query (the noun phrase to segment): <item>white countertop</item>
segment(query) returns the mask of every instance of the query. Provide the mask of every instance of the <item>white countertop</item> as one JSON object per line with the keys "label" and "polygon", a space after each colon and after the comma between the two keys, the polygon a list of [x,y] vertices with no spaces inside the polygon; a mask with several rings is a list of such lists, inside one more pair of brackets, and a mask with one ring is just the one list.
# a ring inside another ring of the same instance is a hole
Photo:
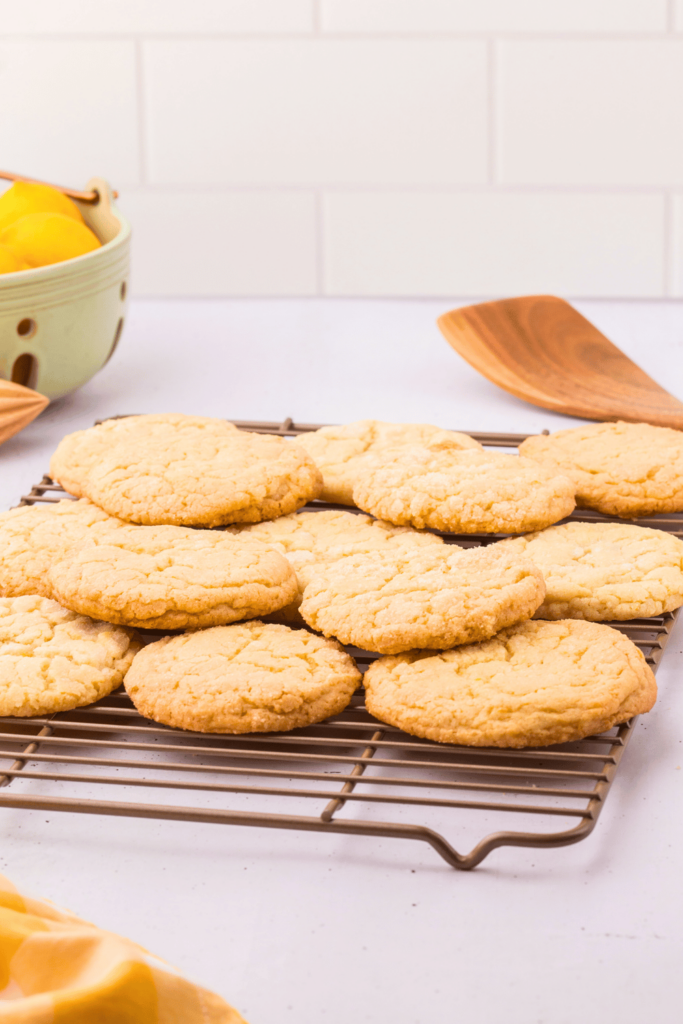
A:
{"label": "white countertop", "polygon": [[[683,620],[678,624],[658,673],[660,696],[654,711],[640,720],[594,834],[576,846],[553,850],[499,849],[471,873],[456,872],[421,842],[0,809],[0,870],[24,891],[44,896],[105,927],[129,936],[235,1004],[251,1024],[348,1024],[537,1024],[672,1023],[680,1019],[674,981],[679,978],[683,935],[678,906],[683,842]],[[39,419],[0,448],[0,507],[12,506],[47,470],[50,453],[64,434],[116,413],[174,411],[248,419],[342,422],[364,417],[432,422],[455,429],[529,432],[575,425],[576,421],[525,405],[478,376],[447,346],[434,325],[435,317],[456,301],[246,301],[140,302],[133,304],[119,349],[109,366],[80,392],[51,406]],[[668,390],[683,398],[683,303],[585,302],[576,306]]]}

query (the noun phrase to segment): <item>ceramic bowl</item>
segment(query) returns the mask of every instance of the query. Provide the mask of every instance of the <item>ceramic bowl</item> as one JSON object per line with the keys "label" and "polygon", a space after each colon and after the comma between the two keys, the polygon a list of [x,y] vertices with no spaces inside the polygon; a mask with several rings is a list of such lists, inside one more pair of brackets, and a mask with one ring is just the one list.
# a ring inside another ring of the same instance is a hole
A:
{"label": "ceramic bowl", "polygon": [[102,247],[82,256],[40,268],[0,275],[0,377],[33,389],[53,400],[73,391],[91,379],[112,357],[122,333],[127,307],[131,228],[114,205],[110,188],[103,179],[92,178],[86,189],[96,189],[100,198],[96,205],[75,200],[86,223],[102,242]]}

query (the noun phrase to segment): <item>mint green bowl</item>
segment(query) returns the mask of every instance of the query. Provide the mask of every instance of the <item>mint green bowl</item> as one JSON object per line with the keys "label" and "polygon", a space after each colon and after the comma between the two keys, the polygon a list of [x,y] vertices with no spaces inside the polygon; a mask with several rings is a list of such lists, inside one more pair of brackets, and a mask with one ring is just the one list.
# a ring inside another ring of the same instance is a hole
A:
{"label": "mint green bowl", "polygon": [[92,178],[86,188],[96,190],[101,198],[96,205],[75,200],[86,223],[103,243],[101,248],[79,257],[44,267],[0,275],[0,377],[29,387],[53,400],[73,391],[91,379],[111,358],[121,336],[127,307],[131,228],[114,205],[110,188],[103,179]]}

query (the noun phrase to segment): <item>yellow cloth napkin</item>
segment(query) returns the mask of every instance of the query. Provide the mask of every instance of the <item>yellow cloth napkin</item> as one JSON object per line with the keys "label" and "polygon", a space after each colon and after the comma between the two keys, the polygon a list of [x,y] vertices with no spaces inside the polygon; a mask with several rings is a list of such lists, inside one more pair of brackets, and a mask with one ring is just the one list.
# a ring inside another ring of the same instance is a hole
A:
{"label": "yellow cloth napkin", "polygon": [[7,879],[0,875],[0,1022],[11,1024],[246,1024],[243,1018],[218,996],[191,983],[160,964],[134,943],[113,933],[105,931],[45,902],[21,896]]}

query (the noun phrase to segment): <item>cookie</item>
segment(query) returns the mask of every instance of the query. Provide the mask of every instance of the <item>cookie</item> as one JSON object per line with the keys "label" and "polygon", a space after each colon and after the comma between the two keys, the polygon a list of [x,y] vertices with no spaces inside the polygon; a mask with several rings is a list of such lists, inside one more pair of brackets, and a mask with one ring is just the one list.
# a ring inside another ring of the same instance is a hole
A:
{"label": "cookie", "polygon": [[296,574],[282,554],[262,544],[221,531],[196,530],[171,526],[141,527],[127,525],[98,538],[96,542],[69,549],[53,562],[48,573],[48,583],[53,597],[72,610],[114,623],[159,630],[197,628],[233,622],[269,613],[291,602],[297,592]]}
{"label": "cookie", "polygon": [[659,615],[683,605],[683,541],[665,532],[628,524],[571,522],[521,537],[500,542],[500,546],[532,560],[543,573],[547,590],[545,600],[534,616],[541,619],[577,618],[591,621],[622,620]]}
{"label": "cookie", "polygon": [[683,432],[642,423],[611,422],[592,424],[547,435],[531,436],[519,446],[520,453],[533,459],[553,472],[560,472],[570,477],[575,484],[577,507],[594,509],[623,519],[683,510]]}
{"label": "cookie", "polygon": [[498,546],[465,550],[446,545],[442,548],[373,552],[345,557],[317,572],[305,590],[300,612],[305,621],[317,631],[369,651],[392,654],[416,648],[444,649],[489,637],[505,627],[530,617],[543,601],[546,590],[540,570],[529,560],[505,551]]}
{"label": "cookie", "polygon": [[271,522],[241,527],[229,527],[230,531],[257,539],[279,550],[296,570],[299,588],[295,601],[270,617],[294,625],[303,623],[298,611],[305,588],[319,569],[349,554],[362,553],[374,550],[395,550],[414,547],[431,547],[444,545],[442,538],[430,532],[419,532],[407,527],[399,527],[355,513],[327,510],[318,512],[301,512],[281,517]]}
{"label": "cookie", "polygon": [[67,499],[56,503],[23,506],[0,514],[0,596],[9,597],[32,593],[51,598],[47,575],[54,558],[62,553],[69,544],[83,542],[91,535],[123,524],[87,500],[73,501]]}
{"label": "cookie", "polygon": [[51,476],[75,495],[88,497],[107,512],[124,520],[149,525],[216,526],[239,522],[259,522],[292,512],[319,494],[323,480],[311,457],[300,447],[279,437],[239,431],[224,420],[170,414],[128,417],[107,422],[63,439],[49,464]]}
{"label": "cookie", "polygon": [[366,707],[376,718],[411,734],[439,742],[478,746],[509,747],[543,746],[572,741],[601,732],[651,709],[656,699],[656,681],[641,652],[626,636],[608,626],[577,620],[562,620],[554,622],[531,621],[512,627],[484,643],[468,645],[436,655],[421,650],[378,660],[365,673]]}
{"label": "cookie", "polygon": [[353,494],[355,503],[365,511],[397,525],[411,525],[419,529],[426,527],[457,533],[518,533],[541,529],[569,515],[574,507],[574,488],[570,480],[556,471],[547,469],[530,459],[483,451],[460,451],[428,445],[388,450],[383,457],[365,465],[359,471]]}
{"label": "cookie", "polygon": [[348,705],[361,677],[353,659],[336,643],[317,637],[305,630],[292,630],[285,626],[252,621],[163,639],[148,646],[137,656],[126,681],[126,688],[135,706],[143,716],[177,728],[210,733],[236,733],[288,731],[318,722],[341,711]]}
{"label": "cookie", "polygon": [[51,600],[33,595],[0,599],[0,715],[25,717],[50,714],[89,704],[107,695],[121,684],[140,645],[131,638],[130,631],[75,614]]}
{"label": "cookie", "polygon": [[198,430],[204,425],[223,423],[222,434],[236,432],[237,428],[231,423],[204,417],[162,414],[146,414],[117,417],[105,420],[94,427],[75,432],[64,437],[52,457],[49,469],[53,479],[58,481],[70,493],[78,497],[83,497],[83,482],[87,476],[107,454],[112,445],[130,443],[135,444],[143,430],[148,438],[166,435],[169,429],[169,421],[191,421]]}
{"label": "cookie", "polygon": [[296,443],[304,447],[311,456],[323,474],[323,489],[320,496],[323,500],[348,505],[354,505],[353,490],[358,471],[367,461],[368,456],[381,456],[386,449],[408,444],[443,443],[454,449],[481,449],[481,445],[468,435],[446,430],[428,424],[390,423],[373,420],[361,420],[350,424],[324,427],[319,430],[297,436]]}

